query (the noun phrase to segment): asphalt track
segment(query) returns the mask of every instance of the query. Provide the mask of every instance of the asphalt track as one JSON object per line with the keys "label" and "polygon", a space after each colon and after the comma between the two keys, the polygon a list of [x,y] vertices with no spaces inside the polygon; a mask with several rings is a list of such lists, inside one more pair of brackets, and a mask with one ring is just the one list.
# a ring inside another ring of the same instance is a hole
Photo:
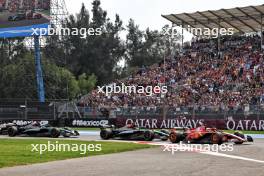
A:
{"label": "asphalt track", "polygon": [[[255,139],[253,144],[234,145],[234,151],[222,153],[202,152],[198,151],[194,152],[185,152],[177,151],[172,154],[172,152],[164,151],[164,146],[158,146],[155,148],[122,153],[105,155],[60,161],[38,164],[0,169],[0,176],[91,176],[113,176],[165,176],[169,175],[178,176],[251,176],[264,176],[264,139]],[[69,139],[88,140],[100,140],[99,136],[95,135],[89,136],[86,135],[79,138],[71,138]],[[160,141],[156,140],[151,144],[156,145],[161,145]]]}

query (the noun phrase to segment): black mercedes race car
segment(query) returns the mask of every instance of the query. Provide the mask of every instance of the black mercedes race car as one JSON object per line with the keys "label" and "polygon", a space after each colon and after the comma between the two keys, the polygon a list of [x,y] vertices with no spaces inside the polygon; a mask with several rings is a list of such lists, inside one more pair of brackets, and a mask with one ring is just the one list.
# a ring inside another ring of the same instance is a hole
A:
{"label": "black mercedes race car", "polygon": [[102,139],[106,140],[109,139],[115,139],[132,140],[136,140],[151,141],[155,138],[162,139],[160,140],[166,141],[169,137],[169,131],[165,130],[159,130],[161,131],[155,130],[151,130],[144,128],[140,128],[132,126],[128,126],[130,125],[120,128],[116,128],[114,125],[110,126],[109,125],[101,127],[100,135]]}
{"label": "black mercedes race car", "polygon": [[67,137],[75,136],[79,136],[79,135],[78,131],[75,131],[68,128],[59,128],[53,127],[47,124],[45,125],[41,125],[37,123],[33,123],[28,125],[22,126],[20,126],[14,123],[7,123],[9,124],[4,124],[0,125],[0,134],[6,134],[10,136],[10,137],[19,136],[23,136],[42,137],[49,137],[56,138],[60,136]]}
{"label": "black mercedes race car", "polygon": [[8,21],[19,21],[27,19],[26,18],[26,14],[24,13],[18,13],[20,14],[13,15],[8,17]]}

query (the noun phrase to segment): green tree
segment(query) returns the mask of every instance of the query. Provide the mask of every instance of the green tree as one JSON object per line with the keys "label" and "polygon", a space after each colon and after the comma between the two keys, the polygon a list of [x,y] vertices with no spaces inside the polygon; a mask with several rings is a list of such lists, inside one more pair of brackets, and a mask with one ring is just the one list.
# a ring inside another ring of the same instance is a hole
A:
{"label": "green tree", "polygon": [[126,61],[128,66],[131,67],[142,66],[143,62],[142,63],[143,57],[142,59],[143,55],[142,51],[143,47],[143,31],[140,31],[138,25],[136,25],[133,19],[130,19],[127,28],[128,32],[126,42]]}
{"label": "green tree", "polygon": [[[5,66],[0,69],[0,82],[1,80],[0,89],[0,98],[26,98],[37,99],[37,90],[35,68],[35,63],[34,56],[30,54],[26,54],[23,58],[21,58],[15,63],[9,64]],[[43,73],[46,97],[48,99],[65,99],[69,98],[72,99],[77,97],[81,93],[81,89],[79,86],[79,82],[71,72],[65,68],[59,67],[55,64],[51,62],[47,58],[43,57],[42,59],[43,67]],[[80,85],[90,90],[93,88],[96,81],[93,76],[87,76],[85,86],[81,83]]]}
{"label": "green tree", "polygon": [[[166,56],[170,54],[172,49],[176,46],[175,44],[178,39],[178,37],[176,37],[172,39],[171,36],[168,36],[164,33],[157,30],[153,31],[148,28],[144,31],[140,30],[138,25],[135,24],[134,20],[130,19],[127,27],[128,33],[126,39],[126,60],[127,66],[132,68],[151,65],[160,61]],[[167,30],[168,26],[168,25],[163,28],[163,30]]]}
{"label": "green tree", "polygon": [[72,36],[66,36],[62,38],[58,38],[54,37],[55,42],[49,41],[46,50],[46,54],[48,57],[55,58],[61,56],[65,56],[65,62],[68,69],[77,77],[83,74],[90,75],[95,74],[98,80],[98,84],[103,84],[108,82],[114,79],[116,70],[117,64],[123,57],[125,50],[125,48],[119,35],[122,30],[125,30],[122,26],[122,22],[119,16],[117,14],[114,23],[107,17],[107,12],[101,8],[101,4],[99,0],[94,0],[92,4],[93,5],[92,12],[92,17],[90,18],[89,12],[83,4],[81,9],[79,13],[75,15],[70,15],[66,23],[65,27],[72,28],[77,28],[79,29],[84,28],[89,29],[100,30],[100,35],[89,35],[85,38],[78,36],[70,35]]}
{"label": "green tree", "polygon": [[85,73],[83,74],[78,77],[78,85],[80,89],[80,94],[83,95],[84,95],[88,93],[94,88],[95,88],[97,81],[97,79],[95,75],[94,74],[90,76],[87,76]]}

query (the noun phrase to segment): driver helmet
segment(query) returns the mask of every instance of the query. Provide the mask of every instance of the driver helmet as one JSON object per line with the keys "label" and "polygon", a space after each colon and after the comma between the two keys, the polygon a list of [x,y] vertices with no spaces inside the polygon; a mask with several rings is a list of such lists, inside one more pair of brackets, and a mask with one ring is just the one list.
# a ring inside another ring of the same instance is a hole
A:
{"label": "driver helmet", "polygon": [[39,126],[41,124],[39,122],[35,121],[32,123],[32,126]]}
{"label": "driver helmet", "polygon": [[127,125],[128,128],[134,128],[135,126],[135,125],[132,121],[132,123]]}

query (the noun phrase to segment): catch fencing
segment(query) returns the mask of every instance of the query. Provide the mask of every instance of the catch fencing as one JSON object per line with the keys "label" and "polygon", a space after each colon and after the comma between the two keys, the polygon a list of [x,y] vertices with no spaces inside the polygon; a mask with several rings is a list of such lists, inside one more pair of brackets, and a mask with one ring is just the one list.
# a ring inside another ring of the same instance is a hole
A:
{"label": "catch fencing", "polygon": [[0,99],[0,121],[15,120],[54,120],[56,117],[56,104],[52,102],[48,102],[42,103],[36,101],[26,100],[12,100],[6,101],[8,100],[1,101]]}

